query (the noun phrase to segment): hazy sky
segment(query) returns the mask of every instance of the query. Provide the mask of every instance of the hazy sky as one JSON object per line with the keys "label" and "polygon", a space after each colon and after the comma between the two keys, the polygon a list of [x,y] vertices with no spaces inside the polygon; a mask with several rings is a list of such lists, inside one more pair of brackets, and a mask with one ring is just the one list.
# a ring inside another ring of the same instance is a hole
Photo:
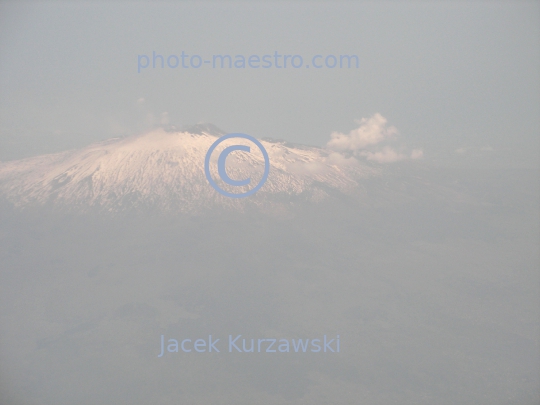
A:
{"label": "hazy sky", "polygon": [[[108,137],[136,134],[162,122],[180,126],[209,121],[228,132],[243,132],[258,137],[270,137],[323,146],[334,130],[347,133],[359,125],[354,121],[381,113],[399,132],[400,141],[410,149],[423,149],[425,161],[443,165],[494,167],[538,167],[540,114],[540,8],[538,2],[181,2],[162,3],[94,2],[1,2],[0,7],[0,159],[5,160],[81,146]],[[204,64],[200,69],[163,68],[137,70],[138,55],[153,53],[165,55],[196,54],[208,60],[215,54],[248,55],[300,54],[307,65],[313,55],[357,54],[359,59],[359,69],[268,68],[214,69]]]}
{"label": "hazy sky", "polygon": [[[5,404],[77,405],[114,404],[300,404],[333,403],[449,405],[488,404],[539,404],[539,171],[513,168],[540,168],[540,2],[284,2],[0,2],[0,160],[4,161],[83,146],[107,138],[140,134],[157,127],[212,123],[223,130],[328,147],[334,154],[267,143],[272,167],[267,189],[241,204],[214,192],[203,173],[205,152],[214,139],[160,131],[59,158],[0,165],[0,403]],[[159,358],[160,337],[197,339],[211,334],[225,344],[227,336],[241,334],[248,339],[313,339],[341,335],[342,349],[339,353],[241,353],[171,353]],[[287,67],[212,68],[213,55],[242,55],[254,63],[276,55],[290,55]],[[151,61],[153,51],[172,64],[184,52],[189,67],[139,68],[138,61]],[[345,54],[358,56],[358,68],[316,67],[313,57],[321,64]],[[239,180],[258,162],[255,155],[234,167],[231,176]]]}

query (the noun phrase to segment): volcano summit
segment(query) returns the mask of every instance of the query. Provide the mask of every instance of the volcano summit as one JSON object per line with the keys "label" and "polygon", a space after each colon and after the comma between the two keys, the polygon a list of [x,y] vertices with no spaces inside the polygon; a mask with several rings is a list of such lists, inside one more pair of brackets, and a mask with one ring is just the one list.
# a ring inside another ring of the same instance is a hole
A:
{"label": "volcano summit", "polygon": [[[205,177],[204,162],[208,149],[223,132],[209,125],[199,125],[182,131],[159,129],[141,135],[106,140],[81,149],[34,157],[0,164],[0,194],[17,207],[48,205],[86,211],[120,211],[128,209],[155,208],[161,211],[191,212],[217,206],[241,210],[248,206],[276,208],[299,201],[322,201],[334,193],[351,194],[357,189],[359,180],[379,175],[378,170],[351,157],[317,147],[290,144],[286,142],[266,139],[261,141],[270,158],[270,172],[267,182],[249,201],[238,201],[222,196],[212,188]],[[264,162],[261,154],[236,151],[227,159],[227,170],[233,178],[242,179],[250,177],[256,182],[263,172]],[[221,150],[230,144],[241,144],[249,141],[232,139],[217,147]],[[212,159],[211,172],[217,174],[217,154]],[[228,185],[222,182],[224,189]]]}

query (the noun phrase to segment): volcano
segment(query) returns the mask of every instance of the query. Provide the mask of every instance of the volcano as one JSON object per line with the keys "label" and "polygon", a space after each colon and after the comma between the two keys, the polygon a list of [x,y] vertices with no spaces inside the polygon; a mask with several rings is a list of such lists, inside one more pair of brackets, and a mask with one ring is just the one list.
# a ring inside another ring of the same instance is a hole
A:
{"label": "volcano", "polygon": [[[164,211],[193,212],[218,206],[241,211],[249,206],[264,208],[281,208],[300,201],[316,202],[327,199],[334,194],[353,195],[362,180],[380,175],[380,169],[322,148],[266,139],[260,141],[268,153],[270,162],[270,174],[264,186],[250,199],[231,199],[220,194],[209,184],[204,171],[205,156],[210,147],[224,132],[211,125],[199,125],[182,130],[160,128],[141,135],[109,139],[80,149],[39,156],[0,164],[0,194],[17,207],[48,205],[71,210],[121,211],[126,209],[153,208]],[[264,170],[264,160],[260,151],[253,149],[252,153],[236,151],[227,159],[227,172],[239,179],[251,178],[255,183]],[[217,168],[217,153],[213,153],[211,161],[210,171],[221,187],[230,189],[232,193],[238,193],[255,186],[236,187],[241,191],[236,191],[219,179]],[[222,143],[216,152],[232,144],[247,144],[251,141],[232,139]]]}

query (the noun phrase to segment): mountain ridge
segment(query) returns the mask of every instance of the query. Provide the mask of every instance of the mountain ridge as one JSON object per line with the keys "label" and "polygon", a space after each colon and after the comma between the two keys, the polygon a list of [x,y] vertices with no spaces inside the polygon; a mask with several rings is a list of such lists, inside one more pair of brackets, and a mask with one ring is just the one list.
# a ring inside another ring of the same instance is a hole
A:
{"label": "mountain ridge", "polygon": [[[143,134],[122,138],[114,138],[95,143],[83,148],[0,163],[0,194],[17,207],[48,205],[79,210],[95,209],[107,211],[118,211],[130,208],[156,207],[165,211],[193,212],[218,206],[240,210],[252,205],[262,208],[282,208],[297,201],[320,201],[328,198],[332,192],[351,194],[358,188],[358,180],[380,175],[379,171],[354,159],[317,147],[291,144],[281,140],[260,140],[270,157],[270,177],[258,193],[248,199],[233,199],[223,196],[211,187],[204,174],[204,159],[208,148],[225,132],[210,124],[199,124],[185,129],[161,128]],[[218,178],[216,165],[218,152],[231,143],[251,145],[249,141],[233,139],[223,142],[212,155],[210,171],[220,186],[234,193],[244,192],[261,178],[264,165],[262,154],[253,147],[251,153],[235,152],[227,159],[227,171],[231,177],[241,179],[253,177],[251,185],[232,189]]]}

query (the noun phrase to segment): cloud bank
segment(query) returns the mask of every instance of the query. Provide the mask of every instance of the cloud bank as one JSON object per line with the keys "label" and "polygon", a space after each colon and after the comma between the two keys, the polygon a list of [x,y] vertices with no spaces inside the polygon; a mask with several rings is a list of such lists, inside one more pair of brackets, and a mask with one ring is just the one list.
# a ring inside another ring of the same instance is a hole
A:
{"label": "cloud bank", "polygon": [[420,149],[416,149],[411,152],[405,152],[404,147],[393,147],[389,144],[396,143],[399,133],[396,127],[387,125],[387,119],[377,112],[370,118],[364,118],[356,121],[359,126],[346,134],[338,132],[332,132],[330,141],[325,146],[332,151],[347,155],[351,155],[380,163],[390,163],[410,159],[419,159],[423,157],[423,151]]}

